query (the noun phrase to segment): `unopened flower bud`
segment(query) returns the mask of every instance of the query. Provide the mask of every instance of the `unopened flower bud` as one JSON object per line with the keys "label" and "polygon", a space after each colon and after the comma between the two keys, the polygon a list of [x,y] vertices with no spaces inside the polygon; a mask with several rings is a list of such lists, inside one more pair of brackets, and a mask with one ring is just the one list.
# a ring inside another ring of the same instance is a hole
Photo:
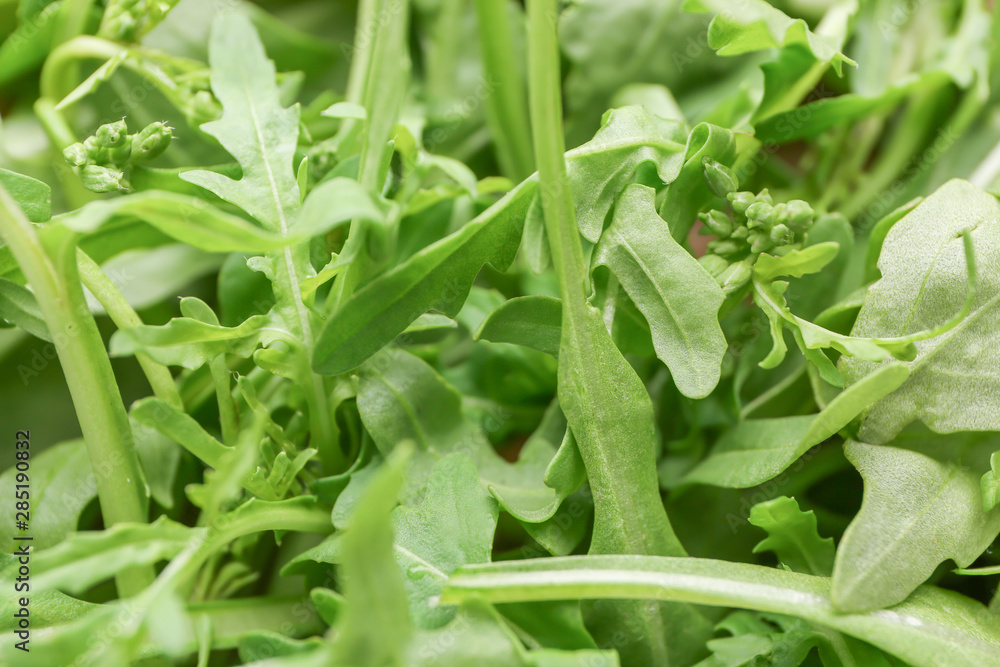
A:
{"label": "unopened flower bud", "polygon": [[102,147],[111,148],[119,147],[125,143],[128,133],[128,129],[125,120],[122,120],[102,125],[98,129],[95,136],[98,144]]}
{"label": "unopened flower bud", "polygon": [[710,189],[716,196],[724,198],[738,189],[738,184],[733,174],[729,168],[715,160],[705,155],[703,161],[704,173]]}
{"label": "unopened flower bud", "polygon": [[752,274],[752,264],[749,258],[746,258],[731,265],[717,277],[717,281],[720,286],[727,295],[739,289],[748,283]]}
{"label": "unopened flower bud", "polygon": [[757,254],[769,250],[773,245],[773,244],[768,233],[756,229],[755,231],[751,232],[748,238],[748,242],[750,243],[752,253]]}
{"label": "unopened flower bud", "polygon": [[117,169],[105,167],[97,165],[86,165],[80,172],[82,185],[89,190],[100,193],[107,192],[115,192],[127,190],[123,182],[123,172]]}
{"label": "unopened flower bud", "polygon": [[710,242],[707,247],[707,250],[723,257],[735,255],[740,252],[742,245],[735,241],[727,239],[728,240],[718,240]]}
{"label": "unopened flower bud", "polygon": [[697,260],[701,265],[713,278],[717,278],[730,266],[729,262],[716,254],[709,254],[704,255]]}
{"label": "unopened flower bud", "polygon": [[792,200],[787,203],[787,223],[790,228],[796,231],[801,232],[810,228],[812,224],[814,215],[813,211],[807,202],[800,200]]}
{"label": "unopened flower bud", "polygon": [[712,210],[707,213],[703,213],[698,216],[707,229],[720,238],[728,237],[733,232],[734,226],[733,222],[728,216],[721,212],[716,210]]}
{"label": "unopened flower bud", "polygon": [[785,245],[794,241],[794,233],[784,224],[777,224],[771,229],[770,236],[771,241],[778,245]]}
{"label": "unopened flower bud", "polygon": [[130,160],[134,164],[139,164],[150,161],[162,154],[169,145],[172,137],[172,128],[161,122],[154,122],[147,126],[133,137]]}
{"label": "unopened flower bud", "polygon": [[66,161],[70,166],[79,167],[86,165],[88,162],[88,157],[87,152],[83,144],[79,142],[77,142],[64,149],[63,154]]}
{"label": "unopened flower bud", "polygon": [[735,211],[742,214],[746,212],[749,206],[757,201],[753,193],[747,192],[733,192],[727,196]]}

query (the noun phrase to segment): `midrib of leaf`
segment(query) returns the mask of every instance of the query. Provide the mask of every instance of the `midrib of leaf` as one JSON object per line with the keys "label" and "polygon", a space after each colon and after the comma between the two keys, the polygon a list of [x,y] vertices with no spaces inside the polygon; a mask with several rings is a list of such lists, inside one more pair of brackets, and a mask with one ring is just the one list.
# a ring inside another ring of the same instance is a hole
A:
{"label": "midrib of leaf", "polygon": [[[338,450],[330,417],[323,378],[312,371],[309,365],[315,343],[310,314],[302,299],[301,282],[291,246],[285,246],[278,255],[267,253],[274,261],[276,286],[275,295],[280,303],[289,301],[295,316],[295,322],[285,322],[293,329],[293,333],[302,337],[306,351],[303,371],[310,380],[305,393],[311,433],[324,464],[333,471],[339,471],[343,466],[343,456]],[[287,238],[289,234],[289,223],[283,206],[276,169],[291,169],[292,165],[273,164],[277,156],[265,140],[259,105],[260,96],[256,95],[249,65],[254,56],[239,59],[239,64],[235,69],[238,80],[231,82],[244,102],[253,129],[254,153],[264,169],[267,182],[267,196],[273,209],[273,220],[277,222],[279,235]],[[235,29],[245,29],[253,39],[260,40],[248,20],[241,18],[247,24]],[[275,92],[274,98],[280,112],[284,111]],[[270,220],[259,220],[265,227],[274,225]],[[276,86],[272,76],[265,86]],[[265,65],[264,70],[270,75],[274,69]],[[254,47],[263,51],[263,46],[258,43]],[[246,165],[241,164],[245,177]],[[214,122],[225,122],[225,113],[221,120]],[[210,48],[210,57],[215,49]]]}
{"label": "midrib of leaf", "polygon": [[402,546],[398,542],[393,545],[394,549],[408,558],[419,563],[430,571],[435,577],[446,582],[449,576],[431,563],[416,554],[410,550]]}
{"label": "midrib of leaf", "polygon": [[451,576],[440,600],[451,605],[473,595],[495,603],[574,599],[649,599],[672,600],[793,615],[862,639],[913,664],[961,667],[972,664],[1000,666],[1000,623],[979,604],[930,587],[922,587],[909,599],[893,608],[864,613],[836,613],[829,599],[830,579],[760,566],[705,559],[626,556],[574,556],[539,560],[464,566]]}
{"label": "midrib of leaf", "polygon": [[[258,150],[266,172],[269,194],[281,236],[288,237],[289,228],[278,187],[272,164],[273,156],[269,150],[264,138],[252,88],[246,77],[247,71],[242,66],[239,70],[241,77],[240,83],[245,96],[250,102],[247,106],[252,121]],[[297,315],[300,331],[294,332],[302,336],[308,350],[312,351],[314,339],[309,315],[302,300],[300,282],[290,247],[287,246],[280,251],[285,268],[283,289],[288,289]]]}
{"label": "midrib of leaf", "polygon": [[[997,304],[1000,300],[1000,293],[998,293],[979,308],[960,322],[950,331],[940,337],[938,344],[919,357],[916,361],[913,362],[912,369],[913,373],[923,367],[927,362],[935,357],[938,352],[947,347],[949,341],[963,331],[970,323],[974,323],[981,316]],[[956,374],[955,375],[962,377],[967,377]]]}

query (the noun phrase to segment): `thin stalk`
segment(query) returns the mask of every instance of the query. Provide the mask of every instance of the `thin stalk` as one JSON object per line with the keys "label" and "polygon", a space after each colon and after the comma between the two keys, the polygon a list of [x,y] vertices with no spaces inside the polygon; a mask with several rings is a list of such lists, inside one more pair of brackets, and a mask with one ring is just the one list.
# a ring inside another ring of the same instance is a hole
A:
{"label": "thin stalk", "polygon": [[890,185],[925,140],[925,118],[939,103],[941,88],[930,91],[916,93],[900,119],[897,128],[889,142],[865,177],[859,181],[857,190],[841,205],[840,212],[849,218],[853,218],[876,197]]}
{"label": "thin stalk", "polygon": [[453,101],[459,61],[459,50],[461,42],[465,39],[462,29],[462,15],[466,7],[464,0],[443,0],[436,3],[432,22],[428,29],[428,37],[424,44],[425,80],[424,86],[427,98],[438,109],[444,108]]}
{"label": "thin stalk", "polygon": [[531,135],[526,102],[524,78],[516,62],[509,17],[511,5],[508,0],[475,0],[482,61],[488,86],[486,101],[486,115],[502,172],[514,181],[522,181],[534,172]]}
{"label": "thin stalk", "polygon": [[583,302],[587,295],[587,279],[584,259],[575,217],[575,208],[568,180],[564,156],[565,144],[562,129],[561,83],[558,64],[559,54],[554,25],[557,11],[555,0],[529,0],[529,64],[530,117],[533,129],[534,151],[538,169],[546,231],[548,235],[563,300],[568,303]]}
{"label": "thin stalk", "polygon": [[[375,31],[368,56],[369,68],[366,73],[363,99],[367,114],[361,144],[358,182],[372,193],[380,193],[386,177],[388,141],[392,138],[401,106],[406,94],[409,69],[408,56],[400,61],[400,53],[407,54],[408,3],[404,1],[388,3],[384,1],[375,5],[380,20],[374,26]],[[338,277],[331,290],[326,307],[328,313],[333,313],[347,300],[361,282],[371,263],[365,252],[367,238],[364,221],[355,219],[351,222],[346,243],[340,255],[353,258]],[[359,16],[358,33],[366,29]]]}
{"label": "thin stalk", "polygon": [[[655,434],[644,426],[653,421],[653,408],[645,385],[616,347],[598,311],[589,304],[590,280],[584,257],[564,155],[559,49],[556,38],[557,0],[528,0],[529,106],[544,221],[562,296],[562,327],[558,365],[558,398],[578,445],[595,500],[595,516],[590,553],[685,555],[664,510],[655,473]],[[614,642],[625,664],[687,665],[692,656],[690,638],[708,634],[708,624],[690,606],[652,605],[624,601],[605,605],[586,604],[583,612],[598,642]],[[682,629],[689,639],[683,642],[679,635]]]}
{"label": "thin stalk", "polygon": [[[142,326],[143,322],[118,289],[97,263],[79,248],[77,254],[78,269],[81,282],[93,295],[103,307],[118,329],[124,329]],[[183,409],[183,403],[172,375],[167,367],[154,360],[144,353],[140,352],[135,355],[155,396],[176,408]]]}
{"label": "thin stalk", "polygon": [[79,35],[53,49],[43,66],[39,80],[40,96],[52,100],[57,103],[76,88],[76,84],[78,68],[73,64],[84,58],[107,61],[128,49],[114,42],[89,35]]}
{"label": "thin stalk", "polygon": [[[0,231],[33,289],[50,332],[70,391],[95,475],[102,514],[106,527],[121,523],[145,523],[148,511],[148,491],[138,459],[131,427],[103,341],[88,307],[78,278],[75,250],[66,247],[72,239],[60,238],[62,258],[59,262],[45,250],[34,228],[4,188],[0,186]],[[116,577],[119,595],[125,598],[139,593],[154,580],[153,568],[148,566],[124,571]]]}
{"label": "thin stalk", "polygon": [[232,390],[230,380],[230,372],[225,359],[225,355],[221,355],[211,360],[209,365],[215,388],[220,416],[220,424],[224,443],[229,446],[235,446],[239,433],[239,422],[235,403],[232,396]]}

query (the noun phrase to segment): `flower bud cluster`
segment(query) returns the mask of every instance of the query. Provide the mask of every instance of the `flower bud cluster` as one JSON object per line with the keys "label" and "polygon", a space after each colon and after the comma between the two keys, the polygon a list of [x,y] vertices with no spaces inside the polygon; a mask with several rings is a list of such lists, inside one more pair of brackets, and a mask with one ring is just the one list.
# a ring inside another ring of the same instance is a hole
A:
{"label": "flower bud cluster", "polygon": [[786,249],[802,243],[805,233],[811,228],[816,216],[807,202],[798,200],[775,204],[766,188],[757,194],[739,190],[735,177],[727,167],[706,157],[704,163],[706,179],[714,194],[729,201],[731,210],[727,212],[713,210],[698,215],[703,225],[703,233],[712,234],[717,238],[707,244],[707,252],[699,261],[720,283],[727,292],[737,289],[749,281],[753,265],[761,253],[781,254]]}
{"label": "flower bud cluster", "polygon": [[162,0],[112,0],[105,11],[98,35],[103,38],[121,42],[136,42],[153,27],[159,24],[177,1],[169,2]]}
{"label": "flower bud cluster", "polygon": [[100,126],[95,134],[84,141],[73,144],[63,151],[64,159],[80,176],[84,187],[95,192],[128,191],[128,183],[124,173],[129,167],[150,161],[164,152],[172,139],[172,128],[161,122],[151,123],[137,133],[129,134],[126,122],[122,120]]}

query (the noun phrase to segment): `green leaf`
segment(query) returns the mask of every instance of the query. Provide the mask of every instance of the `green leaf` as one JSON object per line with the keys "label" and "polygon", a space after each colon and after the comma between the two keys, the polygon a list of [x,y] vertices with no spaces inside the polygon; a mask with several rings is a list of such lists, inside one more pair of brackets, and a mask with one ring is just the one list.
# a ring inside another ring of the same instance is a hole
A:
{"label": "green leaf", "polygon": [[158,191],[146,191],[113,199],[92,202],[73,212],[55,219],[73,231],[84,234],[93,234],[112,221],[127,217],[133,217],[178,241],[208,252],[244,252],[259,253],[283,247],[294,241],[263,230],[239,217],[225,212],[199,198]]}
{"label": "green leaf", "polygon": [[623,598],[669,600],[790,614],[863,640],[911,664],[923,666],[956,667],[1000,665],[1000,619],[978,603],[956,593],[927,586],[917,589],[907,600],[886,611],[863,613],[839,613],[830,602],[830,579],[753,565],[705,559],[631,556],[576,556],[572,557],[514,561],[465,567],[452,576],[442,596],[442,603],[455,604],[474,596],[493,602],[512,602],[533,600]]}
{"label": "green leaf", "polygon": [[697,483],[736,488],[748,488],[764,482],[780,474],[811,448],[832,437],[877,401],[903,384],[909,375],[908,367],[898,363],[883,367],[839,394],[817,415],[744,420],[726,432],[717,442],[708,458],[701,462],[683,478],[683,483]]}
{"label": "green leaf", "polygon": [[684,11],[716,14],[709,27],[708,45],[720,55],[731,56],[774,48],[788,47],[798,45],[806,48],[816,60],[831,63],[839,74],[844,63],[855,64],[826,39],[812,32],[804,20],[791,18],[762,0],[746,0],[734,11],[731,3],[722,0],[685,0]]}
{"label": "green leaf", "polygon": [[33,222],[47,222],[51,216],[51,189],[47,184],[30,177],[4,169],[0,167],[0,184],[12,197],[22,210],[27,218]]}
{"label": "green leaf", "polygon": [[338,632],[332,648],[336,659],[340,664],[377,667],[406,667],[405,655],[412,631],[404,580],[395,563],[390,515],[401,487],[410,447],[404,447],[382,467],[369,485],[355,512],[351,527],[344,535],[342,547],[343,564],[341,568],[344,579],[343,590],[347,603],[347,610],[337,628]]}
{"label": "green leaf", "polygon": [[839,251],[839,244],[831,242],[827,242],[808,246],[800,250],[794,249],[784,255],[776,256],[764,253],[759,256],[753,267],[754,273],[762,282],[771,282],[781,276],[797,277],[818,272],[835,259]]}
{"label": "green leaf", "polygon": [[754,505],[749,516],[750,523],[768,532],[769,537],[759,543],[754,549],[754,553],[765,551],[774,551],[781,563],[794,571],[809,574],[828,576],[832,573],[834,561],[834,547],[832,538],[819,538],[816,517],[812,511],[802,512],[794,498],[782,496],[777,498]]}
{"label": "green leaf", "polygon": [[[77,529],[79,518],[86,505],[96,497],[96,487],[84,440],[74,440],[56,445],[32,456],[29,475],[30,481],[31,510],[30,533],[32,546],[38,551],[56,545]],[[4,553],[11,553],[19,542],[14,542],[13,537],[22,533],[15,530],[15,519],[13,511],[0,518],[0,546]],[[14,495],[17,470],[13,465],[0,475],[0,484],[11,490],[11,499]]]}
{"label": "green leaf", "polygon": [[561,332],[561,301],[553,297],[532,295],[514,298],[506,301],[487,315],[480,325],[474,336],[475,340],[485,340],[498,343],[509,343],[525,346],[557,357]]}
{"label": "green leaf", "polygon": [[120,330],[113,335],[109,348],[111,356],[129,356],[142,353],[165,365],[175,365],[190,369],[195,369],[221,355],[231,354],[245,358],[250,356],[261,345],[266,345],[277,340],[288,340],[288,333],[274,328],[269,317],[257,314],[236,327],[225,327],[186,317],[174,318],[163,326],[143,326]]}
{"label": "green leaf", "polygon": [[430,471],[437,462],[456,452],[466,453],[475,464],[482,482],[500,502],[503,509],[522,521],[537,523],[551,519],[564,499],[582,484],[578,474],[568,473],[557,479],[549,479],[553,486],[546,485],[545,480],[550,463],[556,455],[555,445],[544,437],[532,438],[523,450],[517,462],[510,463],[501,458],[490,444],[483,430],[463,413],[461,395],[425,362],[402,350],[387,351],[362,365],[358,393],[358,409],[362,420],[382,454],[388,456],[400,442],[408,440],[416,443],[416,449],[405,484],[403,498],[414,498],[423,494]]}
{"label": "green leaf", "polygon": [[[902,336],[940,324],[953,316],[968,290],[964,269],[962,232],[969,230],[976,257],[976,295],[968,316],[945,334],[916,343],[917,355],[909,364],[911,372],[908,382],[873,407],[858,432],[861,440],[874,444],[888,442],[907,424],[918,419],[939,434],[966,430],[1000,430],[1000,404],[993,389],[1000,362],[993,352],[996,331],[1000,328],[1000,290],[993,267],[1000,261],[1000,205],[995,198],[965,181],[950,180],[889,229],[878,264],[883,277],[870,288],[851,335],[856,336]],[[848,382],[856,382],[876,365],[863,359],[845,359],[841,365]]]}
{"label": "green leaf", "polygon": [[43,340],[51,342],[51,337],[46,323],[34,294],[27,288],[12,281],[0,278],[0,317],[15,326]]}
{"label": "green leaf", "polygon": [[607,215],[619,194],[632,179],[637,168],[646,163],[653,165],[660,179],[666,184],[674,181],[683,168],[685,157],[684,132],[682,124],[657,117],[637,105],[608,111],[602,119],[602,126],[590,141],[566,153],[567,173],[572,190],[578,225],[583,236],[594,244],[598,241]]}
{"label": "green leaf", "polygon": [[[475,467],[467,455],[453,454],[438,462],[431,472],[423,501],[416,507],[396,507],[390,518],[394,534],[393,555],[403,575],[411,614],[415,627],[425,629],[441,627],[454,618],[453,610],[437,607],[432,604],[443,588],[448,576],[462,565],[489,561],[498,512],[496,503],[482,487]],[[343,535],[337,534],[293,560],[292,564],[307,561],[341,563],[343,556]]]}
{"label": "green leaf", "polygon": [[613,273],[649,324],[657,356],[669,367],[674,381],[682,393],[695,399],[707,396],[718,383],[723,356],[728,347],[718,320],[718,312],[725,298],[717,283],[703,267],[674,240],[667,226],[655,211],[653,190],[641,185],[629,185],[618,199],[612,223],[603,233],[591,260],[593,266],[605,266]]}
{"label": "green leaf", "polygon": [[402,331],[420,315],[432,309],[454,319],[464,302],[473,281],[483,266],[488,263],[503,271],[509,266],[518,248],[524,215],[535,185],[527,181],[453,234],[421,250],[406,261],[355,292],[327,322],[317,338],[312,367],[318,372],[330,375],[342,373],[357,367]]}
{"label": "green leaf", "polygon": [[139,401],[132,406],[130,413],[131,417],[140,423],[156,430],[184,447],[200,460],[214,468],[218,468],[230,449],[213,437],[193,418],[162,400],[157,398],[147,398]]}
{"label": "green leaf", "polygon": [[961,567],[968,567],[1000,535],[1000,509],[983,512],[979,476],[955,463],[938,461],[921,452],[851,441],[845,447],[845,453],[864,478],[865,492],[863,506],[846,531],[838,549],[831,598],[839,610],[852,612],[876,609],[900,602],[930,576],[941,562],[950,558]]}
{"label": "green leaf", "polygon": [[981,485],[983,508],[984,512],[989,512],[997,506],[1000,502],[1000,451],[993,453],[990,460],[991,468],[981,479]]}
{"label": "green leaf", "polygon": [[300,194],[293,170],[293,159],[298,131],[299,111],[297,105],[284,110],[280,102],[273,63],[268,60],[250,20],[240,13],[225,13],[216,18],[213,24],[210,52],[212,90],[224,108],[221,119],[201,125],[202,129],[215,138],[239,163],[244,171],[239,181],[207,170],[192,170],[181,174],[182,179],[203,187],[244,210],[271,232],[287,235],[300,207]]}
{"label": "green leaf", "polygon": [[[105,531],[75,533],[57,545],[31,555],[31,588],[36,592],[58,588],[73,594],[82,593],[95,584],[112,577],[122,570],[133,566],[150,564],[177,556],[202,529],[193,529],[173,521],[164,516],[149,524],[119,524]],[[17,560],[0,570],[0,577],[13,589],[13,581],[17,574]]]}

